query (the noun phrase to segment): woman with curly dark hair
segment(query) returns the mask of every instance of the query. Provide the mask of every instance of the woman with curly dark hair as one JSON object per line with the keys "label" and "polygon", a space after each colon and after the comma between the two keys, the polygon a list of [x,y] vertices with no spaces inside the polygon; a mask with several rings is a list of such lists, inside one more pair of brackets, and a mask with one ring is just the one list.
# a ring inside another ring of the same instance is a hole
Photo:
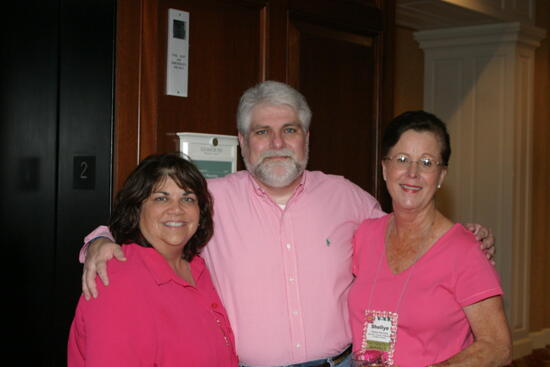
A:
{"label": "woman with curly dark hair", "polygon": [[204,178],[193,164],[174,153],[149,156],[133,171],[116,197],[109,225],[117,242],[124,244],[126,261],[111,260],[109,264],[110,276],[116,279],[106,287],[99,280],[97,286],[102,289],[102,297],[87,301],[81,296],[70,332],[68,350],[68,366],[183,366],[237,366],[234,339],[225,310],[214,288],[204,262],[198,255],[213,234],[212,201]]}

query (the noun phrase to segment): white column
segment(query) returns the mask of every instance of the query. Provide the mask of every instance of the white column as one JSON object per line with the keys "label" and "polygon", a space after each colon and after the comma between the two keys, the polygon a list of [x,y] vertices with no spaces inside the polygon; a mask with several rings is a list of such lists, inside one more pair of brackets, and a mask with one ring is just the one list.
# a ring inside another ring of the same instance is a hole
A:
{"label": "white column", "polygon": [[441,211],[459,222],[476,222],[493,228],[497,241],[497,265],[505,293],[505,304],[515,344],[514,358],[529,353],[532,349],[529,334],[529,281],[531,206],[531,181],[533,165],[532,148],[533,106],[534,51],[545,34],[544,30],[518,23],[506,23],[422,31],[414,34],[425,54],[424,109],[434,113],[447,123],[451,136],[452,154],[447,178],[437,200]]}

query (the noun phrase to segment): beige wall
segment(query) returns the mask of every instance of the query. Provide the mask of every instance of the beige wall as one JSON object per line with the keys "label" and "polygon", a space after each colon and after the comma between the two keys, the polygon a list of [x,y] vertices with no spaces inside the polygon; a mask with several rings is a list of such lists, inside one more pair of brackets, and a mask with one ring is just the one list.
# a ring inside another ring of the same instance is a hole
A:
{"label": "beige wall", "polygon": [[534,135],[533,198],[533,233],[531,266],[531,298],[530,327],[532,332],[550,328],[550,191],[550,71],[550,0],[538,0],[537,5],[537,14],[536,25],[547,30],[547,34],[540,47],[536,50],[535,65],[535,88],[534,95],[535,99],[534,116]]}
{"label": "beige wall", "polygon": [[[538,331],[550,328],[550,147],[550,43],[548,39],[550,35],[550,0],[539,0],[537,12],[537,26],[548,30],[547,37],[536,51],[536,71],[534,121],[534,153],[535,161],[533,183],[533,240],[531,258],[531,282],[530,331]],[[424,56],[413,36],[414,30],[397,26],[396,32],[394,103],[394,111],[396,115],[407,110],[422,109],[423,102]]]}

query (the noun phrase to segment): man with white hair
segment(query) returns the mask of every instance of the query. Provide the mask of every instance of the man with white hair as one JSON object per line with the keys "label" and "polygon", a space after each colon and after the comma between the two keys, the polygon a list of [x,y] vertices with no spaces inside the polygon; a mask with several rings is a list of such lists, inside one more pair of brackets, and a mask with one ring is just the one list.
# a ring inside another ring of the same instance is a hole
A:
{"label": "man with white hair", "polygon": [[[348,324],[347,293],[353,278],[351,271],[352,239],[355,229],[365,219],[384,215],[376,200],[361,188],[342,177],[306,170],[311,112],[305,99],[298,91],[283,83],[266,81],[247,90],[241,98],[237,113],[238,135],[246,170],[208,181],[208,187],[214,199],[214,235],[202,253],[227,312],[236,337],[237,353],[242,366],[351,366],[351,332]],[[88,248],[83,277],[83,290],[86,296],[97,296],[95,281],[96,271],[104,283],[108,282],[105,262],[113,256],[123,261],[124,256],[120,248],[109,240],[101,238]],[[105,227],[100,227],[87,237],[85,241],[109,236]],[[493,241],[490,235],[486,240],[491,247]]]}

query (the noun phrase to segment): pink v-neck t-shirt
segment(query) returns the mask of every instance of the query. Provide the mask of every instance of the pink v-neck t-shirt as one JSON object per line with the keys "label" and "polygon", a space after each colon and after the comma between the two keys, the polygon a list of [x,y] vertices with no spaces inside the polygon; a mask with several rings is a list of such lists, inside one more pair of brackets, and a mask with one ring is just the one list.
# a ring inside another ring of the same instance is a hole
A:
{"label": "pink v-neck t-shirt", "polygon": [[473,343],[474,338],[464,311],[464,307],[503,293],[499,283],[499,278],[494,268],[485,257],[473,235],[460,224],[456,224],[446,233],[412,266],[397,274],[393,274],[387,263],[384,241],[386,229],[391,214],[380,218],[364,221],[356,232],[353,243],[354,247],[353,269],[356,279],[349,293],[349,306],[354,350],[359,350],[362,344],[366,310],[398,312],[398,325],[394,359],[394,364],[403,367],[414,367],[431,365],[448,359]]}

